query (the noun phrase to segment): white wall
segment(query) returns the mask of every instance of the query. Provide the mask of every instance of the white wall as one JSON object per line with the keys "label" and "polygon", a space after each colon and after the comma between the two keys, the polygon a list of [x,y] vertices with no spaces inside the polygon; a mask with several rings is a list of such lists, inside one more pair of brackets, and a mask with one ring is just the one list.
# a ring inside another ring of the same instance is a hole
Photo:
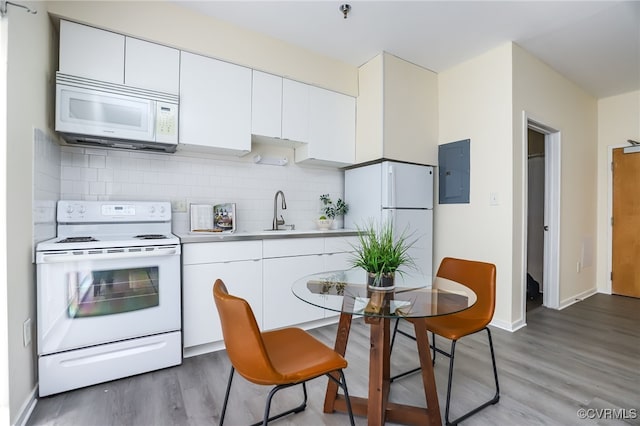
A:
{"label": "white wall", "polygon": [[626,139],[640,140],[640,91],[636,91],[598,100],[598,137],[597,160],[597,271],[596,282],[598,291],[611,294],[610,265],[610,248],[611,244],[610,227],[610,195],[611,190],[609,156],[612,147],[629,146]]}
{"label": "white wall", "polygon": [[[434,264],[436,269],[444,256],[458,257],[493,263],[497,266],[497,298],[494,322],[509,329],[513,320],[512,306],[512,172],[511,46],[507,44],[438,74],[439,112],[439,140],[440,144],[470,138],[471,157],[470,162],[470,204],[435,204]],[[498,192],[500,205],[489,206],[490,192]]]}
{"label": "white wall", "polygon": [[[561,308],[574,302],[576,298],[587,296],[595,291],[596,192],[597,118],[597,108],[596,99],[517,45],[513,44],[513,159],[513,213],[514,217],[513,264],[513,320],[518,321],[523,318],[522,303],[524,283],[523,252],[525,193],[523,183],[525,178],[524,159],[526,152],[522,136],[526,133],[526,125],[523,121],[523,111],[536,120],[561,132],[561,187],[559,279],[560,286],[559,299]],[[581,272],[577,272],[576,265],[579,260],[582,266]]]}
{"label": "white wall", "polygon": [[7,244],[11,249],[7,251],[7,296],[9,383],[10,418],[13,423],[32,393],[36,382],[35,351],[35,340],[28,347],[23,346],[22,325],[27,318],[32,318],[32,327],[35,327],[35,291],[34,266],[32,262],[32,228],[33,148],[34,128],[46,129],[50,127],[49,119],[52,104],[50,55],[52,44],[50,23],[43,2],[22,2],[38,10],[38,14],[32,15],[19,8],[10,7],[5,22],[8,28],[7,105],[7,206]]}

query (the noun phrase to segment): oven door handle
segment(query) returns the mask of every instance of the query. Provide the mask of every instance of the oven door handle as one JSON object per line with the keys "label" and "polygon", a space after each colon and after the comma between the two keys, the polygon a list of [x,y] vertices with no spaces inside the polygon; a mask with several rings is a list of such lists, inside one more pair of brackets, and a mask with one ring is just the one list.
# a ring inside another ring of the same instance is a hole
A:
{"label": "oven door handle", "polygon": [[52,254],[42,253],[38,256],[37,263],[56,263],[84,261],[111,260],[143,258],[177,255],[181,252],[175,247],[164,249],[156,249],[148,251],[133,252],[127,251],[111,253],[83,254],[71,254],[67,253],[63,254]]}

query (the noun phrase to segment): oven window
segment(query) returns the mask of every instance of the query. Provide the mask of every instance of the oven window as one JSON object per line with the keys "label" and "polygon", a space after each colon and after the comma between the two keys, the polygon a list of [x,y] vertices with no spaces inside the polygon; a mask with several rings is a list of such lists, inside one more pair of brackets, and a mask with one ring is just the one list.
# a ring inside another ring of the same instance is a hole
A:
{"label": "oven window", "polygon": [[87,273],[75,272],[68,274],[68,316],[72,318],[87,317],[108,315],[139,310],[159,305],[158,271],[159,267],[152,267],[96,271],[91,271]]}

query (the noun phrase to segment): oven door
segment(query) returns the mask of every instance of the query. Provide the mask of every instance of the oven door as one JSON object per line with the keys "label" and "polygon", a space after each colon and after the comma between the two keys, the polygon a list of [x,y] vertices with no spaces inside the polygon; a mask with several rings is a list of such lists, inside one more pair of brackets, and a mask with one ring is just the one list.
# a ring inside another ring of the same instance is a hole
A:
{"label": "oven door", "polygon": [[43,355],[73,349],[149,335],[179,330],[181,325],[180,245],[93,250],[78,250],[43,252],[37,253],[38,354]]}

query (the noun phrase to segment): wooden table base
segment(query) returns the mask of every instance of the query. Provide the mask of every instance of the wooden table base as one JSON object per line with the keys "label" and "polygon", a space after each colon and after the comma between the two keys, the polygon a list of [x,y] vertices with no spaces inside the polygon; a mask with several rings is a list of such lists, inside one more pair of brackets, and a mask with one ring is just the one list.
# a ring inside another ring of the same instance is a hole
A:
{"label": "wooden table base", "polygon": [[[418,318],[412,319],[416,336],[427,408],[388,402],[390,383],[390,318],[365,317],[365,322],[370,325],[370,344],[369,391],[368,398],[350,397],[352,407],[354,415],[367,416],[369,426],[381,426],[387,421],[410,425],[442,425],[427,332],[424,322]],[[338,386],[330,380],[327,387],[324,406],[324,413],[330,413],[336,411],[347,412],[345,399],[343,395],[338,395]],[[344,357],[351,325],[352,315],[341,313],[334,349]]]}

